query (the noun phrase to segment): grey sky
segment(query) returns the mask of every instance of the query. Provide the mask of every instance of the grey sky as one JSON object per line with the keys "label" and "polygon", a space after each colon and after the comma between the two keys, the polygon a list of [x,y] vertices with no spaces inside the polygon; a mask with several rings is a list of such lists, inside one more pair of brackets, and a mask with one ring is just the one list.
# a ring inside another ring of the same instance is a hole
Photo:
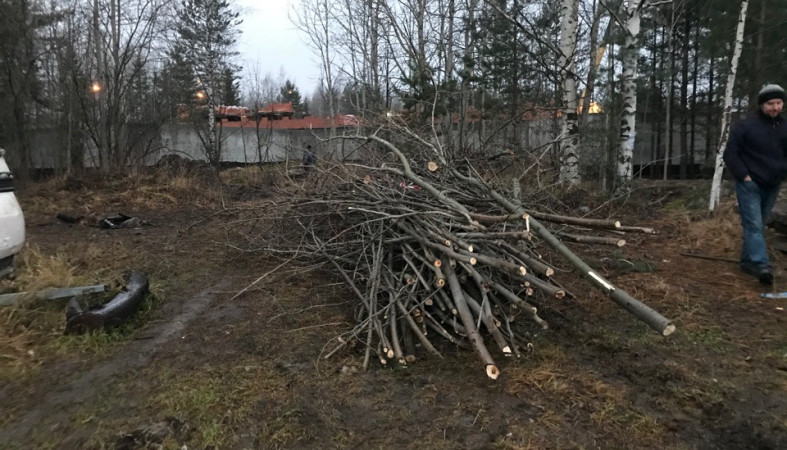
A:
{"label": "grey sky", "polygon": [[276,80],[282,70],[288,78],[294,81],[303,96],[310,96],[317,85],[320,71],[316,59],[293,24],[288,17],[288,13],[297,0],[236,0],[235,5],[244,21],[241,26],[243,33],[238,42],[238,47],[245,75],[251,67],[258,65],[262,74],[270,73]]}

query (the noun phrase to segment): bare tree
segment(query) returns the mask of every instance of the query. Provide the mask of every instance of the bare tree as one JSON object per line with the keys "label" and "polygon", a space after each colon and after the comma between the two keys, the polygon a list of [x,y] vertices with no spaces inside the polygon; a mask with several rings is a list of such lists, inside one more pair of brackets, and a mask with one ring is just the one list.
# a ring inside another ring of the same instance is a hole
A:
{"label": "bare tree", "polygon": [[[321,83],[322,91],[328,94],[324,99],[328,107],[329,116],[333,117],[338,113],[338,107],[332,94],[336,91],[337,79],[337,70],[334,63],[332,36],[332,24],[333,20],[330,2],[326,0],[302,0],[301,9],[296,12],[295,23],[298,28],[306,34],[310,47],[319,55],[321,74]],[[336,136],[335,123],[331,121],[330,137]]]}
{"label": "bare tree", "polygon": [[118,169],[132,162],[136,155],[132,153],[135,138],[129,124],[132,118],[131,106],[132,92],[136,83],[146,76],[150,65],[160,56],[159,45],[168,29],[166,19],[172,5],[170,1],[139,0],[131,2],[93,0],[92,9],[82,9],[85,18],[90,17],[91,40],[89,44],[92,49],[86,55],[94,57],[83,66],[92,77],[91,94],[87,94],[87,86],[76,86],[81,103],[86,132],[96,151],[93,155],[93,164],[105,170]]}
{"label": "bare tree", "polygon": [[262,121],[259,111],[269,104],[275,102],[281,85],[283,84],[283,80],[275,80],[270,73],[263,74],[258,62],[247,68],[245,79],[245,104],[252,109],[255,120],[254,126],[255,136],[255,156],[258,163],[270,162],[271,158],[270,151],[272,136],[272,128],[262,128]]}

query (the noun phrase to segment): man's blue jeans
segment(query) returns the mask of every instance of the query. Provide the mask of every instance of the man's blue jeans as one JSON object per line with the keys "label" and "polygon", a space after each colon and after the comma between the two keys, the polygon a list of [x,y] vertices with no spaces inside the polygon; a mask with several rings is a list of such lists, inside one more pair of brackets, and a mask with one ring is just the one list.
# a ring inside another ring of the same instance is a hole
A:
{"label": "man's blue jeans", "polygon": [[736,181],[735,186],[743,233],[743,243],[740,261],[742,270],[771,269],[770,262],[768,257],[764,233],[765,225],[778,196],[780,185],[772,186],[762,186],[753,181]]}

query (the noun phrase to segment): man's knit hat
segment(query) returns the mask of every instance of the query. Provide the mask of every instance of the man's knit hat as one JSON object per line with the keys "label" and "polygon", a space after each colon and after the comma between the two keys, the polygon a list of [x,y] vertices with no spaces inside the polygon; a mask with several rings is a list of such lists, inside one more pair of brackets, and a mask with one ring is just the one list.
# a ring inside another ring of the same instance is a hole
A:
{"label": "man's knit hat", "polygon": [[765,103],[770,100],[778,98],[784,100],[782,101],[787,101],[787,96],[784,89],[780,86],[776,84],[768,84],[763,86],[758,95],[758,104],[761,105]]}

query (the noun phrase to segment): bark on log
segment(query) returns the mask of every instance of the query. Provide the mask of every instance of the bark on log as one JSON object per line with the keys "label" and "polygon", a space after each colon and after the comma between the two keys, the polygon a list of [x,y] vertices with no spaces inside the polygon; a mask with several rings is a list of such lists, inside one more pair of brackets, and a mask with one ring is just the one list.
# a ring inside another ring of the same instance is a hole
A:
{"label": "bark on log", "polygon": [[487,376],[493,380],[498,378],[499,374],[499,370],[495,363],[475,325],[472,315],[467,305],[458,279],[451,265],[444,265],[447,279],[458,313],[463,325],[467,331],[469,340],[479,357],[484,363]]}
{"label": "bark on log", "polygon": [[627,242],[623,239],[599,236],[584,236],[571,234],[563,232],[556,232],[555,235],[567,240],[580,243],[597,244],[610,245],[618,247],[623,247]]}
{"label": "bark on log", "polygon": [[[543,240],[573,265],[582,276],[603,292],[616,303],[660,333],[665,336],[672,334],[676,328],[669,320],[651,308],[632,297],[624,291],[617,288],[598,274],[564,245],[537,220],[531,220],[530,225],[535,234]],[[508,211],[512,214],[525,214],[525,209],[512,203],[496,191],[480,183],[476,180],[456,174],[460,177],[482,189],[486,189],[489,195]]]}
{"label": "bark on log", "polygon": [[585,218],[558,215],[554,214],[548,214],[535,211],[525,210],[529,215],[537,220],[562,224],[583,226],[591,228],[604,229],[609,229],[613,230],[621,228],[621,223],[616,220],[609,220]]}
{"label": "bark on log", "polygon": [[[298,223],[304,231],[319,230],[324,238],[306,242],[297,228],[292,234],[297,246],[290,254],[305,255],[316,252],[331,261],[359,299],[357,324],[340,342],[359,342],[365,349],[365,369],[373,353],[383,365],[392,359],[405,363],[413,360],[415,339],[421,342],[416,348],[438,353],[430,342],[434,338],[442,338],[460,347],[473,347],[491,378],[499,374],[492,355],[496,352],[508,355],[526,353],[529,343],[520,335],[521,327],[511,327],[511,321],[525,319],[543,327],[547,325],[532,302],[540,297],[561,298],[567,293],[556,279],[556,267],[564,267],[553,256],[560,256],[613,300],[664,334],[670,334],[671,323],[635,300],[627,298],[575,257],[538,219],[552,220],[556,223],[603,229],[622,234],[624,230],[617,221],[567,217],[526,210],[524,205],[512,203],[480,179],[459,173],[458,165],[441,158],[440,149],[415,137],[415,145],[422,145],[432,153],[426,156],[410,150],[406,154],[390,142],[376,137],[363,137],[392,151],[399,161],[388,160],[378,167],[353,166],[357,171],[348,176],[351,191],[329,191],[305,200],[280,220]],[[425,166],[431,158],[438,162],[437,170],[431,173]],[[483,341],[489,335],[497,345],[490,350]],[[557,308],[561,302],[544,302],[546,307]],[[417,184],[421,189],[401,188]]]}

